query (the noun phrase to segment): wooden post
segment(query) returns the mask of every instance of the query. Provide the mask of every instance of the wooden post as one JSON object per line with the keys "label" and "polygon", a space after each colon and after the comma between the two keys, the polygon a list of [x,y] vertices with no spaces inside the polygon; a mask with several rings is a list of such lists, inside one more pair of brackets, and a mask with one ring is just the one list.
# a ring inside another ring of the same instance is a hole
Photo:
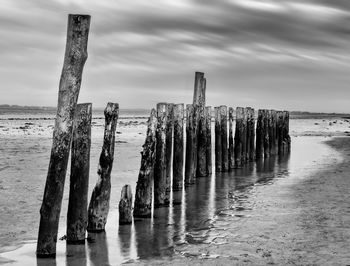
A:
{"label": "wooden post", "polygon": [[154,172],[154,168],[156,157],[156,133],[157,121],[156,110],[152,108],[148,121],[148,125],[146,137],[141,154],[141,165],[139,173],[138,178],[135,195],[134,209],[133,216],[140,218],[151,218],[152,204],[152,193]]}
{"label": "wooden post", "polygon": [[185,172],[185,185],[189,185],[194,184],[196,171],[195,173],[195,166],[197,159],[196,155],[197,153],[197,148],[194,139],[196,139],[195,128],[195,118],[194,109],[192,104],[187,104],[186,107],[186,151]]}
{"label": "wooden post", "polygon": [[87,46],[90,23],[90,16],[86,15],[68,15],[67,39],[64,63],[59,86],[59,90],[57,112],[53,137],[53,141],[48,172],[42,204],[40,211],[40,221],[36,254],[39,257],[55,257],[56,251],[57,234],[60,214],[66,173],[72,134],[73,120],[75,110],[81,84],[83,68],[87,58]]}
{"label": "wooden post", "polygon": [[234,109],[231,107],[229,107],[229,155],[228,153],[229,161],[229,168],[230,170],[234,168],[234,146],[233,131],[233,127],[234,113]]}
{"label": "wooden post", "polygon": [[131,224],[132,222],[132,195],[131,186],[129,185],[124,185],[121,192],[121,198],[119,204],[119,224],[122,225],[127,224]]}
{"label": "wooden post", "polygon": [[291,140],[289,134],[289,112],[287,111],[282,111],[280,115],[281,115],[281,137],[282,141],[281,146],[282,152],[283,154],[286,153],[290,152],[290,144]]}
{"label": "wooden post", "polygon": [[182,190],[183,184],[183,177],[184,153],[184,126],[183,128],[184,120],[184,104],[176,104],[174,107],[174,143],[173,166],[173,191]]}
{"label": "wooden post", "polygon": [[167,198],[171,199],[170,198],[171,184],[172,164],[173,146],[173,137],[174,119],[174,115],[173,108],[174,110],[174,105],[173,103],[169,103],[168,105],[167,103],[167,115],[166,136],[166,190]]}
{"label": "wooden post", "polygon": [[269,110],[264,110],[264,158],[269,158],[270,156],[270,142],[269,137],[270,139],[269,131],[270,119],[270,114]]}
{"label": "wooden post", "polygon": [[276,132],[277,136],[278,149],[278,153],[279,155],[283,154],[283,112],[281,111],[277,111],[277,128]]}
{"label": "wooden post", "polygon": [[193,101],[194,111],[196,115],[196,124],[195,131],[196,137],[195,142],[197,146],[197,154],[195,155],[196,161],[196,169],[195,174],[200,177],[207,176],[206,153],[206,135],[205,112],[205,102],[206,84],[206,80],[204,77],[204,73],[196,72],[195,75],[194,94]]}
{"label": "wooden post", "polygon": [[88,216],[87,212],[88,198],[88,187],[89,181],[90,159],[91,133],[92,106],[91,102],[84,104],[78,104],[75,113],[73,128],[73,134],[71,160],[70,186],[67,219],[67,243],[77,243],[84,244],[86,232]]}
{"label": "wooden post", "polygon": [[168,206],[170,201],[166,192],[167,185],[166,178],[166,136],[167,114],[167,103],[157,103],[157,119],[156,142],[156,157],[154,177],[154,207]]}
{"label": "wooden post", "polygon": [[222,146],[222,171],[224,172],[228,171],[229,167],[228,166],[228,138],[227,133],[228,135],[227,120],[227,106],[220,106],[221,127],[221,134],[222,138],[221,142]]}
{"label": "wooden post", "polygon": [[251,129],[250,131],[251,123],[251,107],[247,107],[246,109],[245,107],[246,113],[246,148],[245,161],[248,162],[249,162],[250,158],[250,154],[251,144],[250,139],[251,141]]}
{"label": "wooden post", "polygon": [[248,123],[249,123],[250,137],[250,144],[249,157],[249,161],[254,161],[255,159],[255,110],[252,108],[250,108],[250,119]]}
{"label": "wooden post", "polygon": [[244,165],[246,163],[247,159],[247,108],[243,108],[242,110],[243,114],[242,123],[242,140],[241,138],[242,144],[242,150],[241,157],[242,165]]}
{"label": "wooden post", "polygon": [[212,150],[211,131],[211,107],[209,106],[207,107],[206,108],[206,130],[207,140],[206,145],[207,143],[206,152],[206,157],[207,169],[207,173],[210,174],[212,173]]}
{"label": "wooden post", "polygon": [[264,120],[264,110],[259,109],[258,111],[258,115],[256,133],[256,158],[258,159],[262,159],[264,155],[264,127],[265,129]]}
{"label": "wooden post", "polygon": [[270,153],[272,156],[276,155],[276,121],[277,117],[276,114],[277,114],[275,110],[271,110],[271,116],[270,137]]}
{"label": "wooden post", "polygon": [[99,160],[99,164],[97,173],[98,175],[98,180],[93,190],[88,210],[88,226],[87,230],[90,232],[101,232],[105,230],[105,226],[109,210],[111,186],[111,174],[114,157],[115,137],[115,133],[119,112],[119,107],[118,103],[111,103],[109,102],[104,110],[105,120],[104,138],[102,150]]}
{"label": "wooden post", "polygon": [[221,172],[222,170],[222,144],[221,129],[222,131],[221,122],[221,116],[220,107],[216,107],[214,108],[215,112],[215,166],[216,172]]}
{"label": "wooden post", "polygon": [[243,112],[244,112],[242,107],[237,107],[236,110],[236,124],[234,142],[234,150],[235,168],[237,168],[242,167],[243,163],[242,155],[243,149],[243,137],[244,131],[243,118]]}

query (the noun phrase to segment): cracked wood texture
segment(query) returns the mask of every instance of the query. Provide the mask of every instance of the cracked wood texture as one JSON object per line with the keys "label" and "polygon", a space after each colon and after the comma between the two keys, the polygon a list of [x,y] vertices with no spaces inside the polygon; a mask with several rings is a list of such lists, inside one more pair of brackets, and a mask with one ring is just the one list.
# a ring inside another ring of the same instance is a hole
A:
{"label": "cracked wood texture", "polygon": [[91,135],[92,103],[87,103],[85,104],[77,104],[73,126],[73,137],[71,151],[71,164],[70,183],[69,198],[67,218],[67,243],[77,243],[84,244],[86,232],[88,213],[87,215],[88,199],[88,187],[89,181],[90,159]]}
{"label": "cracked wood texture", "polygon": [[154,174],[154,169],[156,157],[156,139],[157,119],[156,110],[152,109],[148,120],[148,124],[146,137],[141,154],[141,165],[138,177],[136,188],[135,196],[134,209],[133,216],[140,218],[151,218],[152,204],[152,193]]}
{"label": "cracked wood texture", "polygon": [[222,155],[222,170],[223,172],[227,172],[229,170],[228,159],[228,139],[227,116],[227,106],[222,105],[220,108],[221,128],[221,135]]}
{"label": "cracked wood texture", "polygon": [[221,123],[221,118],[220,107],[216,107],[214,108],[215,114],[215,168],[216,172],[221,172],[222,170],[222,145],[221,130],[222,132]]}
{"label": "cracked wood texture", "polygon": [[211,135],[212,137],[211,130],[211,108],[212,107],[208,106],[206,108],[206,155],[207,173],[210,174],[212,173],[212,146]]}
{"label": "cracked wood texture", "polygon": [[88,226],[87,230],[90,232],[99,232],[104,231],[109,210],[111,186],[111,174],[114,158],[115,138],[115,134],[119,112],[119,107],[118,103],[110,103],[110,101],[104,111],[105,120],[104,139],[102,150],[99,160],[98,171],[98,180],[93,190],[88,210]]}
{"label": "cracked wood texture", "polygon": [[167,115],[166,136],[166,190],[167,198],[170,198],[172,170],[172,165],[173,145],[173,140],[174,120],[174,112],[173,114],[174,104],[172,103],[168,103],[167,106]]}
{"label": "cracked wood texture", "polygon": [[234,167],[234,147],[233,130],[233,125],[234,115],[234,111],[232,107],[229,107],[229,152],[228,156],[229,164],[229,169],[233,169]]}
{"label": "cracked wood texture", "polygon": [[184,104],[175,104],[174,107],[174,144],[173,151],[174,149],[173,158],[173,191],[182,190],[183,184],[183,180],[184,176],[183,175],[184,153]]}
{"label": "cracked wood texture", "polygon": [[167,103],[157,103],[157,118],[156,141],[156,157],[154,177],[154,206],[155,208],[163,206],[168,206],[170,202],[170,198],[166,192],[167,185],[166,176],[166,136],[167,114]]}
{"label": "cracked wood texture", "polygon": [[40,211],[40,221],[36,253],[37,257],[55,257],[56,251],[57,234],[60,214],[66,173],[72,134],[73,123],[73,119],[81,84],[83,68],[87,58],[87,47],[90,24],[90,16],[86,15],[74,15],[70,14],[68,17],[67,38],[64,62],[59,87],[58,103],[50,160],[43,199],[42,205]]}
{"label": "cracked wood texture", "polygon": [[195,110],[197,114],[197,126],[196,130],[197,140],[197,158],[196,176],[201,177],[208,175],[207,170],[207,164],[206,160],[207,158],[206,153],[207,141],[205,109],[206,84],[206,80],[204,77],[204,73],[200,72],[195,72],[194,96],[193,103]]}

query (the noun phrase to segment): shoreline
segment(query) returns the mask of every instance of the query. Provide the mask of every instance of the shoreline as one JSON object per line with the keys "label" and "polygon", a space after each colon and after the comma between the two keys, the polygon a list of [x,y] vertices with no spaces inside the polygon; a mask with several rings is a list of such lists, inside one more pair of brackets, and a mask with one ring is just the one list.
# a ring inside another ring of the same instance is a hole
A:
{"label": "shoreline", "polygon": [[[332,184],[319,183],[332,173],[341,180],[350,172],[350,166],[345,165],[350,161],[350,138],[324,138],[316,137],[311,141],[310,137],[293,138],[296,143],[295,149],[301,149],[303,141],[315,142],[315,147],[332,148],[336,157],[339,152],[343,157],[329,161],[330,158],[315,157],[316,162],[310,157],[313,153],[304,155],[311,162],[312,170],[308,164],[303,165],[303,157],[279,165],[275,173],[265,169],[247,184],[247,188],[237,192],[237,189],[232,192],[228,190],[221,191],[223,195],[216,194],[216,200],[207,198],[207,204],[215,207],[206,214],[212,220],[202,229],[196,229],[196,224],[192,230],[186,227],[186,234],[175,243],[166,242],[167,250],[160,252],[160,256],[156,255],[145,260],[137,258],[137,253],[148,252],[147,247],[145,251],[139,250],[139,246],[133,247],[128,237],[135,238],[135,233],[120,231],[115,224],[117,218],[116,209],[111,212],[109,226],[106,239],[109,243],[106,247],[110,250],[122,249],[123,241],[127,239],[129,259],[117,262],[114,254],[107,254],[107,258],[114,265],[124,262],[131,264],[150,264],[163,265],[164,263],[173,265],[204,264],[211,265],[240,264],[265,265],[270,263],[283,264],[324,264],[320,259],[316,260],[316,255],[304,262],[305,250],[312,254],[313,250],[307,249],[312,243],[307,246],[301,244],[304,240],[304,236],[316,232],[313,224],[309,229],[305,228],[309,221],[314,219],[317,210],[311,209],[313,217],[302,215],[304,213],[308,214],[310,207],[314,207],[314,202],[309,197],[318,189],[332,187]],[[0,264],[6,263],[4,258],[35,258],[35,241],[31,240],[23,245],[13,247],[12,251],[0,252]],[[241,204],[245,210],[233,209],[225,205],[238,204],[236,200],[226,198],[229,193],[249,195],[249,199]],[[174,214],[172,222],[154,220],[161,225],[165,222],[164,231],[159,230],[159,235],[172,230],[172,224],[179,222]],[[65,241],[58,241],[59,248],[57,261],[61,261],[66,259]],[[299,180],[294,178],[299,175],[298,168],[308,171],[309,179],[301,175]],[[132,231],[143,225],[135,220]],[[117,244],[111,241],[116,234],[121,242]],[[344,245],[349,247],[349,240],[344,240]],[[167,210],[163,207],[158,215]],[[344,217],[349,218],[350,213],[345,213]],[[311,151],[314,146],[307,144]],[[224,187],[233,186],[228,183]],[[191,241],[190,237],[194,237],[195,241]],[[204,241],[196,241],[202,237]],[[171,212],[176,212],[175,206]],[[197,220],[202,223],[202,218]],[[226,177],[222,177],[224,183]],[[331,201],[325,201],[326,205]],[[337,168],[342,169],[339,173]],[[204,183],[198,185],[203,187]],[[300,219],[305,216],[309,218]],[[304,226],[302,231],[300,225]],[[350,240],[350,229],[348,236]],[[346,186],[342,186],[345,191]],[[194,205],[198,204],[194,200]],[[279,247],[283,247],[281,252]],[[337,263],[333,257],[333,262]]]}
{"label": "shoreline", "polygon": [[[334,137],[322,142],[341,154],[342,158],[341,162],[334,164],[335,160],[330,158],[325,168],[315,171],[309,178],[303,179],[291,185],[291,191],[285,192],[273,191],[273,186],[265,187],[265,193],[277,193],[269,199],[265,199],[265,203],[278,209],[272,222],[269,218],[263,219],[272,211],[270,206],[260,212],[261,218],[260,224],[264,224],[263,228],[254,231],[257,235],[260,231],[259,239],[249,240],[250,236],[245,236],[243,240],[232,233],[226,244],[219,247],[211,246],[200,248],[195,248],[190,252],[194,253],[211,254],[216,253],[217,258],[186,256],[188,257],[174,257],[167,265],[275,265],[350,265],[350,255],[348,251],[350,244],[350,196],[349,192],[350,182],[350,137]],[[142,261],[141,265],[163,265],[164,261],[160,260]],[[245,227],[255,227],[251,220],[250,225],[246,222]],[[273,227],[272,234],[265,234]],[[269,201],[274,198],[280,201]],[[294,200],[290,198],[290,194],[294,196]]]}

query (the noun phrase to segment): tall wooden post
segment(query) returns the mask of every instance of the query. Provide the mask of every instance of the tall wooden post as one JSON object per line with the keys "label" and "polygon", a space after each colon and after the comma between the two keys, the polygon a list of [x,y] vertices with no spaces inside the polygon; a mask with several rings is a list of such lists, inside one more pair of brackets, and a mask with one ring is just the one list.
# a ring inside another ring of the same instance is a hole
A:
{"label": "tall wooden post", "polygon": [[78,104],[76,109],[73,126],[73,134],[71,160],[70,186],[67,219],[67,243],[80,243],[84,245],[88,218],[87,210],[88,204],[88,187],[89,181],[90,159],[91,133],[92,105],[90,102],[85,104]]}
{"label": "tall wooden post", "polygon": [[207,143],[206,152],[207,171],[208,175],[212,173],[212,153],[211,128],[211,108],[212,107],[208,106],[206,108],[206,132],[207,140],[206,145]]}
{"label": "tall wooden post", "polygon": [[59,86],[59,90],[57,112],[53,137],[53,141],[49,166],[46,182],[42,205],[40,211],[40,221],[36,254],[38,257],[55,257],[58,227],[62,201],[64,185],[67,167],[72,134],[73,120],[75,110],[81,84],[83,68],[87,58],[87,47],[90,22],[90,16],[86,15],[69,15],[68,19],[67,38],[65,55],[63,68]]}
{"label": "tall wooden post", "polygon": [[229,169],[233,169],[234,167],[234,147],[233,130],[233,125],[234,115],[234,111],[232,107],[229,107],[229,152],[228,156],[229,160]]}
{"label": "tall wooden post", "polygon": [[121,196],[118,209],[119,209],[119,223],[120,225],[131,224],[132,222],[132,195],[131,186],[129,185],[124,185],[121,192]]}
{"label": "tall wooden post", "polygon": [[196,156],[197,160],[196,167],[196,176],[208,176],[207,170],[206,159],[206,136],[205,113],[205,102],[206,84],[206,80],[204,77],[204,73],[196,72],[195,74],[194,95],[193,100],[194,112],[198,115],[196,116],[197,126],[196,131],[197,141],[196,139],[197,145],[197,152]]}
{"label": "tall wooden post", "polygon": [[173,103],[169,103],[168,105],[167,103],[167,115],[166,136],[166,190],[167,198],[171,199],[170,198],[171,184],[172,164],[173,146],[173,139],[174,119],[174,112],[173,114],[174,105]]}
{"label": "tall wooden post", "polygon": [[228,171],[229,167],[228,166],[228,138],[227,133],[228,135],[227,120],[227,106],[220,106],[220,110],[221,126],[221,138],[222,138],[221,142],[222,146],[222,171],[224,172]]}
{"label": "tall wooden post", "polygon": [[270,156],[270,132],[269,128],[271,124],[270,119],[271,119],[270,112],[269,110],[264,110],[264,127],[265,125],[264,132],[264,158],[269,158]]}
{"label": "tall wooden post", "polygon": [[194,108],[192,104],[187,104],[186,107],[186,148],[185,171],[185,185],[189,185],[194,184],[196,171],[195,173],[195,166],[197,159],[196,155],[197,153],[197,148],[196,143],[194,140],[196,139],[195,128],[195,117]]}
{"label": "tall wooden post", "polygon": [[166,136],[167,114],[167,103],[157,103],[157,119],[156,142],[156,157],[154,179],[154,207],[169,206],[170,200],[166,192],[167,185],[166,178]]}
{"label": "tall wooden post", "polygon": [[256,133],[256,158],[258,159],[262,159],[264,155],[264,127],[265,129],[264,120],[264,110],[259,109],[258,112],[257,124]]}
{"label": "tall wooden post", "polygon": [[284,111],[285,122],[286,134],[287,151],[289,153],[291,149],[291,139],[289,133],[289,119],[290,115],[288,111]]}
{"label": "tall wooden post", "polygon": [[255,157],[255,110],[252,108],[250,108],[250,119],[248,123],[249,123],[250,137],[250,144],[249,157],[249,161],[254,161]]}
{"label": "tall wooden post", "polygon": [[148,120],[148,124],[146,137],[141,154],[141,165],[139,173],[138,178],[135,195],[134,209],[133,213],[134,217],[145,218],[151,218],[152,204],[152,193],[154,172],[154,168],[156,156],[156,133],[157,121],[156,110],[152,109]]}
{"label": "tall wooden post", "polygon": [[93,190],[88,209],[88,226],[87,230],[90,232],[101,232],[105,230],[105,225],[107,221],[107,217],[109,212],[111,185],[111,174],[114,158],[115,138],[115,134],[119,112],[119,104],[109,102],[104,110],[105,120],[104,138],[102,150],[100,155],[97,175],[98,173],[98,180]]}
{"label": "tall wooden post", "polygon": [[235,164],[235,168],[240,168],[243,164],[242,151],[243,153],[243,140],[242,142],[244,131],[244,124],[243,126],[244,120],[243,122],[244,117],[243,112],[244,112],[242,107],[237,107],[236,110],[236,125],[234,141],[234,154]]}
{"label": "tall wooden post", "polygon": [[216,107],[214,108],[215,112],[215,166],[216,172],[221,172],[222,170],[222,140],[221,133],[222,129],[221,124],[221,116],[220,107]]}
{"label": "tall wooden post", "polygon": [[183,184],[183,179],[184,151],[184,104],[175,104],[174,107],[174,142],[173,165],[173,191],[182,190]]}

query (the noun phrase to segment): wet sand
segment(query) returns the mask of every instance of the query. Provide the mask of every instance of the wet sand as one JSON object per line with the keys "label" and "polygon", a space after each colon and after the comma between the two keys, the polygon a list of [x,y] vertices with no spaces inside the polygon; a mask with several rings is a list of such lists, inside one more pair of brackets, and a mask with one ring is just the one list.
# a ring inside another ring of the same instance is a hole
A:
{"label": "wet sand", "polygon": [[[320,164],[315,161],[309,165],[300,166],[298,180],[284,180],[277,185],[266,186],[256,196],[253,215],[243,223],[238,225],[233,221],[224,226],[225,221],[221,221],[225,232],[218,235],[224,240],[221,245],[215,244],[203,245],[193,245],[185,251],[182,257],[176,256],[166,264],[171,265],[283,265],[350,265],[350,164],[350,137],[340,137],[323,142],[341,154],[342,159],[337,158],[337,154],[333,152],[326,158],[322,158]],[[165,264],[163,259],[144,262],[144,264],[161,265]],[[313,169],[313,173],[309,177],[302,172]],[[177,250],[181,255],[181,249]]]}
{"label": "wet sand", "polygon": [[[174,204],[169,208],[162,208],[155,210],[155,220],[135,220],[132,226],[118,226],[118,212],[114,207],[111,211],[105,234],[90,234],[91,240],[84,246],[66,246],[65,241],[58,241],[56,260],[35,260],[35,240],[28,241],[20,248],[0,254],[0,263],[15,265],[120,265],[121,263],[147,265],[200,265],[266,265],[270,264],[283,265],[345,265],[350,264],[348,249],[350,245],[350,197],[349,193],[350,179],[350,138],[294,137],[291,155],[248,165],[231,173],[216,174],[211,177],[198,179],[195,185],[186,189],[185,193],[177,193],[173,195]],[[64,225],[60,230],[60,236],[64,234]]]}

